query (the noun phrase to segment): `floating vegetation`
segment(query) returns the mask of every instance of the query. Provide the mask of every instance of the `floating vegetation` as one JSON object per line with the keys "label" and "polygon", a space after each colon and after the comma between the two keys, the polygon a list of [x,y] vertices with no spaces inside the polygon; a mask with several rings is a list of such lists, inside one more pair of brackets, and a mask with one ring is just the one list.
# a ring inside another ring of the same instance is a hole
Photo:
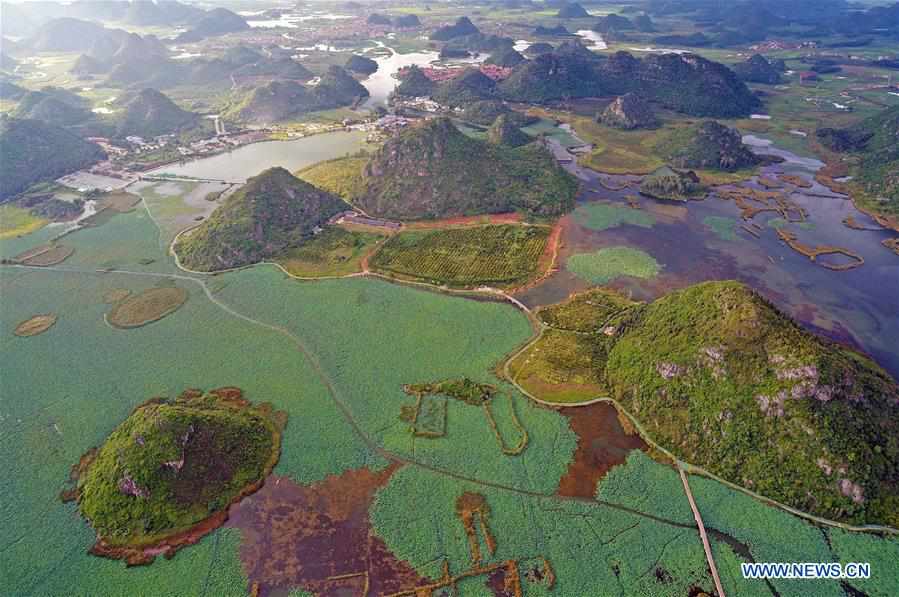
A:
{"label": "floating vegetation", "polygon": [[617,246],[601,249],[592,253],[575,254],[568,258],[567,269],[582,279],[595,284],[605,284],[617,278],[624,276],[631,276],[641,278],[651,278],[655,276],[661,271],[662,267],[652,256],[640,250],[625,246]]}
{"label": "floating vegetation", "polygon": [[103,295],[103,302],[106,304],[116,304],[128,298],[131,294],[131,290],[118,288],[107,290]]}
{"label": "floating vegetation", "polygon": [[126,560],[129,565],[150,564],[158,554],[170,557],[181,548],[194,543],[226,521],[229,506],[259,489],[279,459],[282,432],[286,422],[286,413],[274,410],[268,402],[255,406],[243,398],[240,388],[227,387],[205,393],[194,389],[184,391],[176,399],[153,398],[139,406],[114,430],[101,447],[89,450],[72,469],[71,476],[75,486],[60,495],[62,501],[77,501],[79,510],[97,533],[97,543],[90,549],[93,555]]}
{"label": "floating vegetation", "polygon": [[[792,222],[780,217],[776,217],[767,221],[765,225],[770,228],[776,229],[780,229],[792,224],[804,230],[811,230],[815,229],[815,223],[808,221],[796,222]],[[752,223],[752,226],[756,227],[758,232],[762,229],[757,225],[759,224]]]}
{"label": "floating vegetation", "polygon": [[[511,597],[520,597],[524,596],[521,567],[519,559],[509,559],[495,563],[483,563],[481,548],[482,537],[489,555],[495,555],[497,543],[489,525],[490,509],[483,494],[467,490],[457,497],[454,511],[462,524],[468,541],[472,564],[471,568],[455,575],[451,574],[448,559],[443,559],[442,574],[435,582],[390,594],[389,597],[420,597],[441,594],[448,589],[453,595],[458,593],[458,583],[470,578],[487,576],[489,586],[496,586],[498,593]],[[551,590],[555,583],[555,574],[547,557],[540,556],[536,564],[527,566],[526,577],[528,581],[542,584],[546,590]],[[478,531],[480,526],[480,538]]]}
{"label": "floating vegetation", "polygon": [[605,203],[590,203],[579,207],[574,211],[574,216],[581,225],[589,229],[600,231],[616,227],[625,224],[646,228],[650,228],[656,223],[656,219],[650,214],[623,207],[623,206]]}
{"label": "floating vegetation", "polygon": [[737,221],[733,218],[718,216],[706,216],[702,221],[705,226],[713,231],[713,232],[719,239],[727,241],[733,241],[738,238],[736,232]]}
{"label": "floating vegetation", "polygon": [[58,317],[54,314],[44,314],[42,315],[37,315],[19,324],[14,331],[15,335],[21,337],[32,337],[44,333],[56,323]]}
{"label": "floating vegetation", "polygon": [[883,240],[881,244],[892,251],[899,256],[899,237],[895,238]]}
{"label": "floating vegetation", "polygon": [[[408,384],[403,387],[405,393],[417,397],[414,407],[402,407],[400,418],[412,424],[412,433],[417,437],[439,438],[446,435],[446,398],[451,398],[472,406],[480,406],[503,454],[512,456],[522,454],[529,440],[527,431],[518,419],[511,394],[504,392],[508,399],[511,422],[519,434],[519,442],[514,446],[508,447],[493,415],[490,404],[498,392],[496,385],[475,382],[467,378],[462,378],[433,383]],[[444,397],[444,401],[436,401],[440,397]]]}
{"label": "floating vegetation", "polygon": [[747,187],[728,188],[716,188],[716,193],[719,198],[726,200],[733,200],[741,212],[741,217],[745,220],[750,220],[760,213],[767,212],[774,212],[784,219],[791,223],[797,223],[806,221],[807,212],[802,207],[790,202],[783,193],[776,191],[763,191]]}
{"label": "floating vegetation", "polygon": [[768,189],[782,188],[783,186],[781,182],[777,180],[762,176],[758,176],[757,182],[762,186]]}
{"label": "floating vegetation", "polygon": [[779,174],[778,176],[780,180],[787,183],[797,187],[805,189],[813,187],[812,183],[797,175]]}
{"label": "floating vegetation", "polygon": [[[862,256],[848,249],[839,247],[827,246],[812,246],[804,244],[798,241],[795,234],[783,228],[778,228],[777,233],[781,240],[785,242],[790,248],[807,257],[811,260],[826,268],[836,271],[846,271],[859,267],[864,264],[865,260]],[[817,261],[817,258],[823,255],[834,255],[840,254],[850,258],[852,261],[842,264],[832,264],[822,261]]]}
{"label": "floating vegetation", "polygon": [[846,227],[856,230],[863,231],[879,231],[883,229],[879,226],[873,227],[866,226],[855,220],[854,216],[850,214],[843,219],[842,222]]}
{"label": "floating vegetation", "polygon": [[105,318],[112,325],[119,328],[127,329],[140,327],[159,320],[178,310],[188,300],[188,294],[185,289],[173,286],[148,289],[115,305]]}
{"label": "floating vegetation", "polygon": [[12,259],[13,262],[31,266],[39,266],[43,267],[56,265],[63,262],[75,252],[74,248],[58,244],[44,244],[19,254]]}

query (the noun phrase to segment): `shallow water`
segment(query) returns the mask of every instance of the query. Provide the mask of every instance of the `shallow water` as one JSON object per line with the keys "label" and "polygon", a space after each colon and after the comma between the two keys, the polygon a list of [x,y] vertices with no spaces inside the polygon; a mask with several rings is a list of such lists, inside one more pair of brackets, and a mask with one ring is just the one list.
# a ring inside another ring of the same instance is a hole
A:
{"label": "shallow water", "polygon": [[172,164],[153,170],[152,174],[168,174],[177,176],[234,182],[241,182],[271,167],[280,166],[292,172],[317,162],[343,156],[356,151],[364,140],[365,133],[354,131],[350,132],[336,131],[289,141],[268,141],[250,144],[228,152],[179,164]]}
{"label": "shallow water", "polygon": [[[899,259],[880,242],[896,235],[884,230],[861,231],[848,228],[842,221],[849,215],[864,226],[876,227],[871,218],[858,211],[847,197],[831,192],[811,178],[819,163],[773,147],[767,140],[755,138],[753,145],[759,153],[775,153],[785,158],[785,163],[763,167],[760,175],[775,179],[778,173],[798,175],[813,184],[808,190],[785,185],[792,202],[808,210],[808,224],[786,226],[804,244],[844,247],[864,257],[865,265],[849,271],[832,271],[819,264],[846,262],[842,257],[820,257],[816,263],[781,242],[774,227],[777,214],[765,212],[751,220],[761,227],[758,239],[743,229],[740,211],[734,202],[711,196],[703,201],[684,203],[639,198],[640,208],[658,220],[651,229],[625,224],[599,232],[585,228],[577,211],[565,217],[560,255],[561,269],[543,283],[518,297],[530,307],[560,301],[572,292],[586,289],[590,285],[565,269],[568,256],[617,245],[635,247],[653,256],[664,269],[653,279],[620,278],[609,284],[642,300],[651,300],[669,291],[706,280],[736,279],[747,283],[804,326],[867,352],[895,377],[899,378],[899,288]],[[625,196],[638,194],[637,177],[605,176],[570,163],[566,167],[585,182],[578,202],[603,201],[626,206]],[[703,221],[710,217],[732,219],[734,240],[724,240]],[[613,192],[598,184],[603,177],[612,188],[630,181],[632,187]],[[760,189],[755,182],[744,184]]]}
{"label": "shallow water", "polygon": [[374,59],[378,64],[378,70],[362,82],[371,95],[364,105],[368,108],[373,108],[377,106],[386,106],[388,97],[400,82],[394,75],[403,68],[411,65],[424,66],[438,59],[438,52],[422,52],[402,54],[396,52],[391,48],[385,48],[391,51],[391,56],[382,56]]}

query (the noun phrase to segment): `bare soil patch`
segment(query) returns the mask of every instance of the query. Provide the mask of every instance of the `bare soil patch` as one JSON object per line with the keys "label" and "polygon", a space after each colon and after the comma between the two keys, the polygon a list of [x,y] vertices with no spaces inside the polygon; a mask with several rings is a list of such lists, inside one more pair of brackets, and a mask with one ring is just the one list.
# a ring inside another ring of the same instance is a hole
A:
{"label": "bare soil patch", "polygon": [[612,404],[602,402],[586,406],[564,408],[559,411],[569,418],[571,426],[578,437],[577,450],[567,472],[560,481],[558,492],[562,496],[594,498],[597,484],[612,467],[623,463],[630,451],[635,449],[647,451],[648,447],[637,433],[623,427],[616,408]]}
{"label": "bare soil patch", "polygon": [[38,335],[44,333],[56,323],[58,317],[54,314],[45,314],[41,315],[37,315],[19,324],[14,331],[15,335],[21,337],[29,337]]}
{"label": "bare soil patch", "polygon": [[254,593],[262,597],[297,587],[322,595],[386,595],[426,583],[409,564],[396,558],[381,540],[373,535],[368,513],[377,489],[384,485],[398,466],[394,465],[377,473],[366,469],[352,470],[308,486],[301,486],[286,477],[270,477],[261,490],[231,509],[228,526],[240,529],[243,535],[240,556]]}
{"label": "bare soil patch", "polygon": [[126,329],[140,327],[159,320],[178,310],[187,300],[188,294],[185,289],[177,287],[165,287],[163,288],[152,288],[130,297],[114,306],[107,316],[107,322],[116,327]]}
{"label": "bare soil patch", "polygon": [[132,295],[131,291],[127,289],[112,289],[107,291],[103,295],[103,302],[107,304],[115,304],[120,302]]}

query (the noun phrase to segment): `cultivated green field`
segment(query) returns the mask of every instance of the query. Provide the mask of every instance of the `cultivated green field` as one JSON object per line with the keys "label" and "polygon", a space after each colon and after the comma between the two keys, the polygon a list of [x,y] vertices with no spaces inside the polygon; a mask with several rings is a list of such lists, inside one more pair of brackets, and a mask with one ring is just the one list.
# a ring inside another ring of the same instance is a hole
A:
{"label": "cultivated green field", "polygon": [[506,286],[520,284],[535,275],[539,259],[545,248],[550,229],[543,226],[489,225],[426,231],[406,231],[391,237],[373,257],[371,263],[374,269],[387,273],[437,284],[468,287],[488,284]]}

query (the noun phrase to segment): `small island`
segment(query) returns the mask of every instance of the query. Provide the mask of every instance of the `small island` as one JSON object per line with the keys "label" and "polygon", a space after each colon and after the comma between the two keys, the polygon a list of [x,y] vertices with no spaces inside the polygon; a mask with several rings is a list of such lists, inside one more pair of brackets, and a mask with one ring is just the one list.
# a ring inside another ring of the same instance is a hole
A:
{"label": "small island", "polygon": [[240,388],[226,387],[205,393],[195,389],[185,390],[176,399],[153,398],[137,407],[112,433],[100,447],[89,450],[72,469],[71,477],[74,487],[61,493],[62,501],[77,501],[80,512],[97,533],[97,541],[90,551],[93,555],[125,560],[129,566],[151,564],[158,554],[171,558],[180,548],[193,544],[226,521],[229,506],[258,490],[279,459],[282,432],[286,424],[286,413],[275,411],[269,402],[255,405],[244,399]]}

